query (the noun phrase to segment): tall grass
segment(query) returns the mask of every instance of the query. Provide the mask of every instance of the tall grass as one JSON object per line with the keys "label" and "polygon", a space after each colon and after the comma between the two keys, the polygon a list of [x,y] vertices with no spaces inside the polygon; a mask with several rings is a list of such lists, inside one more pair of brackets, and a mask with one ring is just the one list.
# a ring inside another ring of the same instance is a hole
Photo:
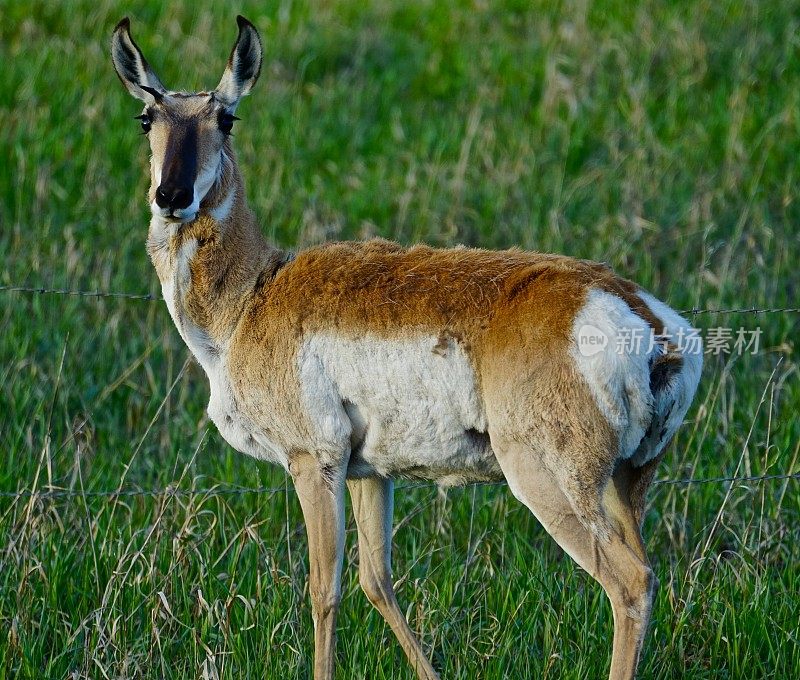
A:
{"label": "tall grass", "polygon": [[[535,248],[607,261],[678,308],[746,305],[799,306],[797,160],[800,149],[799,5],[794,2],[424,2],[243,2],[234,10],[223,3],[75,1],[15,3],[0,2],[0,282],[158,293],[157,281],[146,256],[146,144],[131,117],[139,111],[114,76],[107,50],[111,28],[125,13],[132,16],[134,35],[166,84],[184,89],[214,87],[235,36],[234,13],[239,10],[258,26],[265,40],[266,64],[256,92],[242,104],[235,139],[251,202],[272,241],[295,248],[325,240],[379,235],[405,242]],[[0,677],[44,678],[308,677],[312,645],[303,524],[297,501],[289,489],[262,495],[50,500],[0,498]],[[206,380],[188,356],[161,303],[0,293],[0,488],[115,489],[119,486],[208,488],[219,482],[285,488],[284,474],[233,453],[206,420]],[[501,487],[468,488],[443,495],[424,487],[398,491],[395,567],[399,598],[444,678],[603,678],[610,653],[611,613],[600,588],[559,551],[530,515]],[[654,487],[646,523],[649,549],[660,584],[641,677],[794,678],[800,665],[800,501],[796,482]],[[798,471],[800,386],[795,355],[798,314],[697,316],[700,326],[762,327],[758,354],[709,356],[696,405],[659,472],[663,478]],[[339,678],[413,678],[389,630],[357,590],[353,533],[349,525],[345,594],[340,621]]]}

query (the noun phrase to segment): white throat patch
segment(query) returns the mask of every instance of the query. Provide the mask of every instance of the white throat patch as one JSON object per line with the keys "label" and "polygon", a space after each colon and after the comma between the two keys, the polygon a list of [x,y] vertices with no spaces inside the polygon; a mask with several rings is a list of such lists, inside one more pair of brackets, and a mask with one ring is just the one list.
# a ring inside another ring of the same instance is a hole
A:
{"label": "white throat patch", "polygon": [[217,222],[222,222],[229,216],[236,196],[236,189],[232,188],[220,204],[209,211],[210,216]]}

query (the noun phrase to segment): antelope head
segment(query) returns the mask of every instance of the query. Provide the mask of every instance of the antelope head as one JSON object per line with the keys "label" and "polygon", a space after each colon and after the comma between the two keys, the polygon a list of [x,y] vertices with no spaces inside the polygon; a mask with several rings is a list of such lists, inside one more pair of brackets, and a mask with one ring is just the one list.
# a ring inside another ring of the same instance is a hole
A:
{"label": "antelope head", "polygon": [[186,93],[167,90],[150,66],[131,36],[129,18],[124,18],[115,28],[112,39],[112,56],[115,70],[130,94],[144,102],[144,110],[136,117],[149,140],[151,151],[151,184],[149,192],[150,207],[153,215],[167,222],[180,223],[190,222],[197,217],[204,200],[221,177],[226,162],[231,156],[230,137],[239,100],[250,92],[259,77],[262,60],[262,45],[255,27],[242,16],[237,16],[239,33],[221,80],[215,89],[209,92]]}

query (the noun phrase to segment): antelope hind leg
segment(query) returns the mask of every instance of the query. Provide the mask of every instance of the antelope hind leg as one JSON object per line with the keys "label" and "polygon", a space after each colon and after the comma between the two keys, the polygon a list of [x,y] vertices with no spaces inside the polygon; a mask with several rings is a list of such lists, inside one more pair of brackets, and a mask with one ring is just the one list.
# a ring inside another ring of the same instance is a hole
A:
{"label": "antelope hind leg", "polygon": [[[620,501],[627,488],[623,480],[613,489],[604,493],[602,484],[597,482],[596,493],[589,491],[597,480],[581,479],[571,486],[558,479],[545,468],[540,457],[529,448],[515,442],[495,447],[499,462],[514,495],[529,508],[548,532],[575,561],[602,585],[612,605],[614,632],[610,680],[630,680],[635,677],[640,654],[649,620],[656,580],[647,563],[636,520],[632,514],[630,500]],[[573,490],[578,488],[584,492],[579,498]],[[604,497],[613,506],[606,509]]]}

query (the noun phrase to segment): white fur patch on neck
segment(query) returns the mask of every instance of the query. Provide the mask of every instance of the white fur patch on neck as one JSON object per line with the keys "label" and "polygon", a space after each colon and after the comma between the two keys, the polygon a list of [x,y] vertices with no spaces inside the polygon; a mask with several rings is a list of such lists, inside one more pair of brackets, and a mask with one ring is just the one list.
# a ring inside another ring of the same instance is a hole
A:
{"label": "white fur patch on neck", "polygon": [[148,237],[148,248],[158,269],[163,270],[170,268],[169,257],[169,246],[170,240],[175,234],[179,225],[173,222],[169,222],[160,216],[153,214],[150,219]]}
{"label": "white fur patch on neck", "polygon": [[[199,172],[194,184],[194,201],[198,210],[200,202],[204,199],[215,183],[220,178],[222,165],[222,158],[220,157],[217,162],[205,167]],[[194,203],[192,208],[195,208]]]}
{"label": "white fur patch on neck", "polygon": [[232,188],[220,204],[209,211],[210,216],[217,222],[223,222],[229,215],[233,206],[236,195],[236,189]]}
{"label": "white fur patch on neck", "polygon": [[182,301],[186,290],[190,284],[191,275],[190,264],[197,248],[197,241],[193,239],[185,242],[178,252],[175,261],[171,263],[170,275],[166,280],[162,280],[162,293],[173,321],[182,338],[198,360],[205,367],[205,354],[202,350],[203,343],[197,338],[192,324],[184,318]]}

